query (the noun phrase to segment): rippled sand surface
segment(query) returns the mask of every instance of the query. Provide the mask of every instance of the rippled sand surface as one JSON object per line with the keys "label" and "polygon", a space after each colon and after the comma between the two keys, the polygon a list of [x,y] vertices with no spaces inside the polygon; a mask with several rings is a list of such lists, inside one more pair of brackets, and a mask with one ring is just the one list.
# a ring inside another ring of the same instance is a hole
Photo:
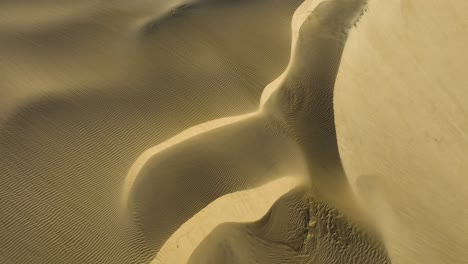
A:
{"label": "rippled sand surface", "polygon": [[468,2],[460,0],[305,0],[138,0],[132,1],[0,0],[0,212],[0,263],[186,263],[195,264],[214,263],[468,263],[468,119],[468,51]]}

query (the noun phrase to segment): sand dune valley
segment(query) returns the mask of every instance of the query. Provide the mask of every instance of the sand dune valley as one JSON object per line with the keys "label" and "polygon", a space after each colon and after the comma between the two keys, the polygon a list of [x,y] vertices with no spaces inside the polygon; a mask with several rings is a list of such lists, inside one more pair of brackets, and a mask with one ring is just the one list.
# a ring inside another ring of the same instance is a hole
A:
{"label": "sand dune valley", "polygon": [[0,264],[48,263],[165,264],[468,264],[468,0],[91,0],[0,0]]}

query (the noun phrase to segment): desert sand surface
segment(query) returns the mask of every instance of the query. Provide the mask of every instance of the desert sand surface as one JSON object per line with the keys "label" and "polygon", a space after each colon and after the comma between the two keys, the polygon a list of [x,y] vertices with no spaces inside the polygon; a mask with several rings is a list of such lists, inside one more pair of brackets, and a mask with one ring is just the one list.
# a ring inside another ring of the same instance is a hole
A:
{"label": "desert sand surface", "polygon": [[138,0],[132,1],[0,0],[0,222],[0,263],[197,263],[468,263],[468,49],[468,2],[461,0],[248,0]]}

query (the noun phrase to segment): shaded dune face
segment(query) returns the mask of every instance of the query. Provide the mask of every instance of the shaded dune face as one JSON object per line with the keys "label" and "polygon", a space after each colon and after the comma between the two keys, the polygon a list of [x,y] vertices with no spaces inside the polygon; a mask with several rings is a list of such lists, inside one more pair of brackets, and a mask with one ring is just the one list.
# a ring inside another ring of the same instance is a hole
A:
{"label": "shaded dune face", "polygon": [[344,264],[348,263],[387,264],[391,262],[382,244],[356,226],[352,224],[338,211],[317,200],[309,191],[303,188],[299,188],[291,191],[280,198],[263,218],[257,222],[244,224],[236,223],[226,223],[217,227],[199,246],[192,255],[188,263],[192,264],[239,263],[277,263]]}

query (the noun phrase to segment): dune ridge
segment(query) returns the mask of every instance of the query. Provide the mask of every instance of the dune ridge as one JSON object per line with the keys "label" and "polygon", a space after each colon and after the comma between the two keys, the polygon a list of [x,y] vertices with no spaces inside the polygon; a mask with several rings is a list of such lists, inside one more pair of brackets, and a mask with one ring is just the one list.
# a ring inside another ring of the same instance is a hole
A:
{"label": "dune ridge", "polygon": [[468,264],[468,196],[467,85],[468,1],[458,0],[373,0],[367,1],[353,0],[108,0],[0,0],[0,222],[0,263],[197,263],[391,263]]}
{"label": "dune ridge", "polygon": [[[151,241],[157,253],[173,232],[196,213],[219,197],[235,191],[256,187],[270,180],[287,175],[307,175],[305,182],[312,183],[314,195],[354,217],[360,214],[355,203],[340,160],[336,140],[333,109],[333,90],[340,60],[349,30],[363,14],[367,1],[325,1],[317,6],[303,23],[294,43],[290,64],[285,71],[284,78],[273,81],[280,85],[271,92],[271,96],[259,110],[251,116],[211,121],[213,125],[227,122],[211,130],[202,130],[167,148],[155,147],[149,154],[144,156],[145,162],[137,162],[138,169],[132,169],[131,182],[134,186],[125,186],[126,193],[130,194],[129,202],[135,214],[136,221],[146,240]],[[249,159],[241,158],[242,152],[250,152]],[[229,150],[229,154],[215,149],[221,146]],[[379,260],[370,257],[370,261],[388,261],[385,257]],[[227,140],[236,137],[235,146]],[[275,170],[271,170],[269,164],[274,164]],[[229,255],[217,259],[230,259]],[[271,152],[280,152],[281,156],[275,155]],[[209,129],[209,123],[202,125]],[[185,131],[185,136],[192,131]],[[326,252],[332,256],[334,252]],[[159,212],[165,212],[162,216]]]}

